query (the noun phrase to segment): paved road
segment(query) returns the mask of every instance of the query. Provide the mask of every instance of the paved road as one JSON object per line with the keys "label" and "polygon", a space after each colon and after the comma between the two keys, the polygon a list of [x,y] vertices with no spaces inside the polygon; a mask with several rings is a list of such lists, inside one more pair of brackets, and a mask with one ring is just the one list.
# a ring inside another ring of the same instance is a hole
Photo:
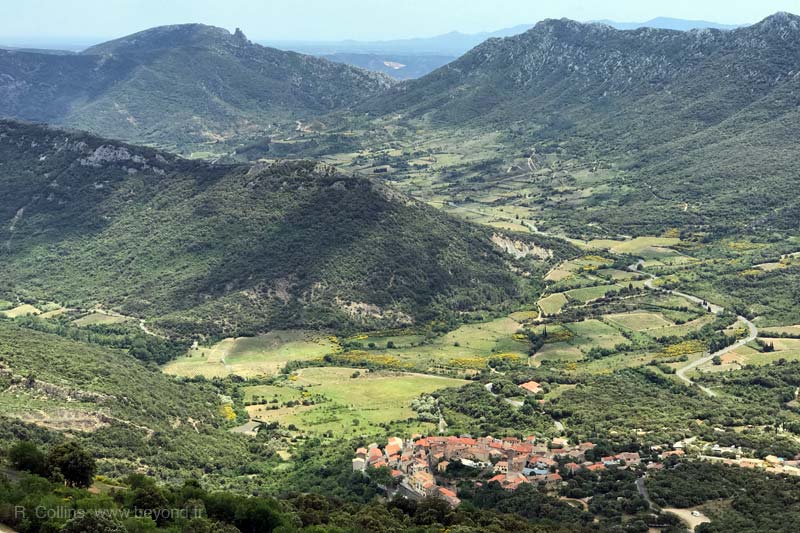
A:
{"label": "paved road", "polygon": [[745,317],[739,316],[737,318],[739,322],[744,324],[748,331],[748,335],[744,338],[725,348],[714,353],[710,353],[682,367],[676,371],[676,375],[682,380],[690,385],[694,384],[698,386],[703,392],[712,397],[718,394],[703,386],[697,384],[687,377],[686,373],[710,361],[715,357],[724,355],[756,339],[758,335],[758,331],[755,325]]}
{"label": "paved road", "polygon": [[[715,357],[724,355],[756,339],[758,335],[758,330],[754,324],[744,316],[737,316],[737,321],[743,324],[746,328],[748,333],[746,337],[723,349],[713,353],[709,353],[699,359],[687,364],[676,371],[676,376],[690,386],[695,385],[706,394],[711,397],[717,396],[717,393],[710,389],[696,383],[686,375],[686,373],[710,361]],[[707,301],[697,296],[674,290],[667,290],[668,293],[685,299],[691,302],[701,305],[705,305],[711,313],[718,315],[724,311],[724,307]],[[645,283],[648,288],[655,289],[654,282],[658,278],[655,274],[639,271],[639,267],[644,264],[644,260],[640,260],[627,268],[630,270],[643,274],[651,278]]]}
{"label": "paved road", "polygon": [[652,501],[647,490],[645,483],[645,475],[636,479],[635,483],[637,490],[641,496],[649,505],[650,509],[658,511],[659,509]]}

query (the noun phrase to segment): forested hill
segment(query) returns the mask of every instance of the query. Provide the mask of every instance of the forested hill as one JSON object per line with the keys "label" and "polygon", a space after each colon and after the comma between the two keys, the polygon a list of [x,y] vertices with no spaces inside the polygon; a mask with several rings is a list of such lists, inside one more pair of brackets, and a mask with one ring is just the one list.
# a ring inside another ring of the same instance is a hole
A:
{"label": "forested hill", "polygon": [[0,122],[0,271],[8,297],[27,295],[84,307],[97,302],[129,314],[159,319],[155,326],[182,333],[230,334],[258,331],[273,327],[396,326],[455,316],[459,312],[535,301],[542,269],[570,252],[570,246],[548,239],[516,236],[522,253],[509,254],[491,240],[500,237],[490,229],[461,222],[370,179],[344,174],[332,167],[308,161],[254,165],[215,165],[185,160],[150,149],[126,145],[88,135],[11,122]]}
{"label": "forested hill", "polygon": [[210,142],[227,140],[236,135],[263,130],[275,121],[302,119],[351,105],[357,101],[381,92],[392,83],[388,77],[314,57],[268,48],[252,43],[238,30],[232,34],[223,29],[198,24],[159,27],[95,46],[80,54],[58,55],[6,50],[0,50],[0,116],[66,125],[125,140],[155,144],[177,150],[189,150]]}

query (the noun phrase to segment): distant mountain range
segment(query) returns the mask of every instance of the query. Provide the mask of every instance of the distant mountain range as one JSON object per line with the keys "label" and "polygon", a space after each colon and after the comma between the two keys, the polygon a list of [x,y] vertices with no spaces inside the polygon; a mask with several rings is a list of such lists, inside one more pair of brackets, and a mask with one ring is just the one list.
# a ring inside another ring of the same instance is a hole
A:
{"label": "distant mountain range", "polygon": [[[523,33],[533,27],[533,24],[523,24],[491,32],[465,34],[456,31],[428,38],[423,38],[377,41],[261,41],[263,45],[323,57],[331,60],[377,71],[399,79],[410,79],[420,77],[453,60],[489,39],[509,37]],[[659,17],[642,23],[617,22],[608,20],[592,21],[592,23],[605,24],[621,30],[635,29],[644,27],[685,31],[704,28],[725,30],[734,29],[739,26],[720,24],[712,22]]]}
{"label": "distant mountain range", "polygon": [[198,24],[155,28],[89,48],[78,54],[58,54],[13,50],[0,50],[0,116],[45,122],[89,130],[111,137],[163,146],[178,150],[226,140],[240,134],[267,129],[275,121],[296,120],[342,108],[385,90],[391,83],[391,79],[378,74],[306,55],[266,48],[252,43],[241,33]]}
{"label": "distant mountain range", "polygon": [[620,30],[630,30],[642,28],[667,29],[682,31],[688,31],[696,29],[709,29],[730,30],[745,26],[747,25],[732,25],[700,20],[690,20],[665,17],[659,17],[640,23],[634,22],[618,22],[611,20],[605,20],[589,21],[593,23],[605,24]]}

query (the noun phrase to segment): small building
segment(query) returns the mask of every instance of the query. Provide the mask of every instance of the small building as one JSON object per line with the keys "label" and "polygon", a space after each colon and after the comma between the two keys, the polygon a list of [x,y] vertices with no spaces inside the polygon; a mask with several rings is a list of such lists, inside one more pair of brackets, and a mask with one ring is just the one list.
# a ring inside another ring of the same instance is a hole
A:
{"label": "small building", "polygon": [[623,461],[627,465],[637,465],[641,463],[641,459],[639,453],[635,452],[623,452],[615,456],[618,461]]}
{"label": "small building", "polygon": [[453,507],[457,507],[460,503],[460,500],[452,490],[443,487],[439,487],[438,490],[439,496],[443,499],[449,504]]}
{"label": "small building", "polygon": [[537,382],[533,381],[529,381],[519,385],[519,389],[520,388],[532,394],[536,394],[542,391],[542,386]]}

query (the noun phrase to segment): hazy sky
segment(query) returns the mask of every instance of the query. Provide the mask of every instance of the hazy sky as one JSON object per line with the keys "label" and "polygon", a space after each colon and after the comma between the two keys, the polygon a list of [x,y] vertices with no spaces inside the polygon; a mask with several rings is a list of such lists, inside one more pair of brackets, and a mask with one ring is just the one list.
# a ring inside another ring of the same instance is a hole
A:
{"label": "hazy sky", "polygon": [[229,28],[241,27],[248,37],[255,40],[376,40],[435,35],[455,30],[470,33],[493,30],[525,23],[534,23],[542,19],[566,17],[582,21],[600,19],[641,22],[659,16],[709,20],[722,23],[753,23],[777,11],[800,13],[800,0],[602,0],[592,1],[558,0],[171,0],[0,0],[0,43],[11,44],[22,41],[39,42],[63,39],[92,42],[100,38],[117,37],[157,25],[198,22]]}

